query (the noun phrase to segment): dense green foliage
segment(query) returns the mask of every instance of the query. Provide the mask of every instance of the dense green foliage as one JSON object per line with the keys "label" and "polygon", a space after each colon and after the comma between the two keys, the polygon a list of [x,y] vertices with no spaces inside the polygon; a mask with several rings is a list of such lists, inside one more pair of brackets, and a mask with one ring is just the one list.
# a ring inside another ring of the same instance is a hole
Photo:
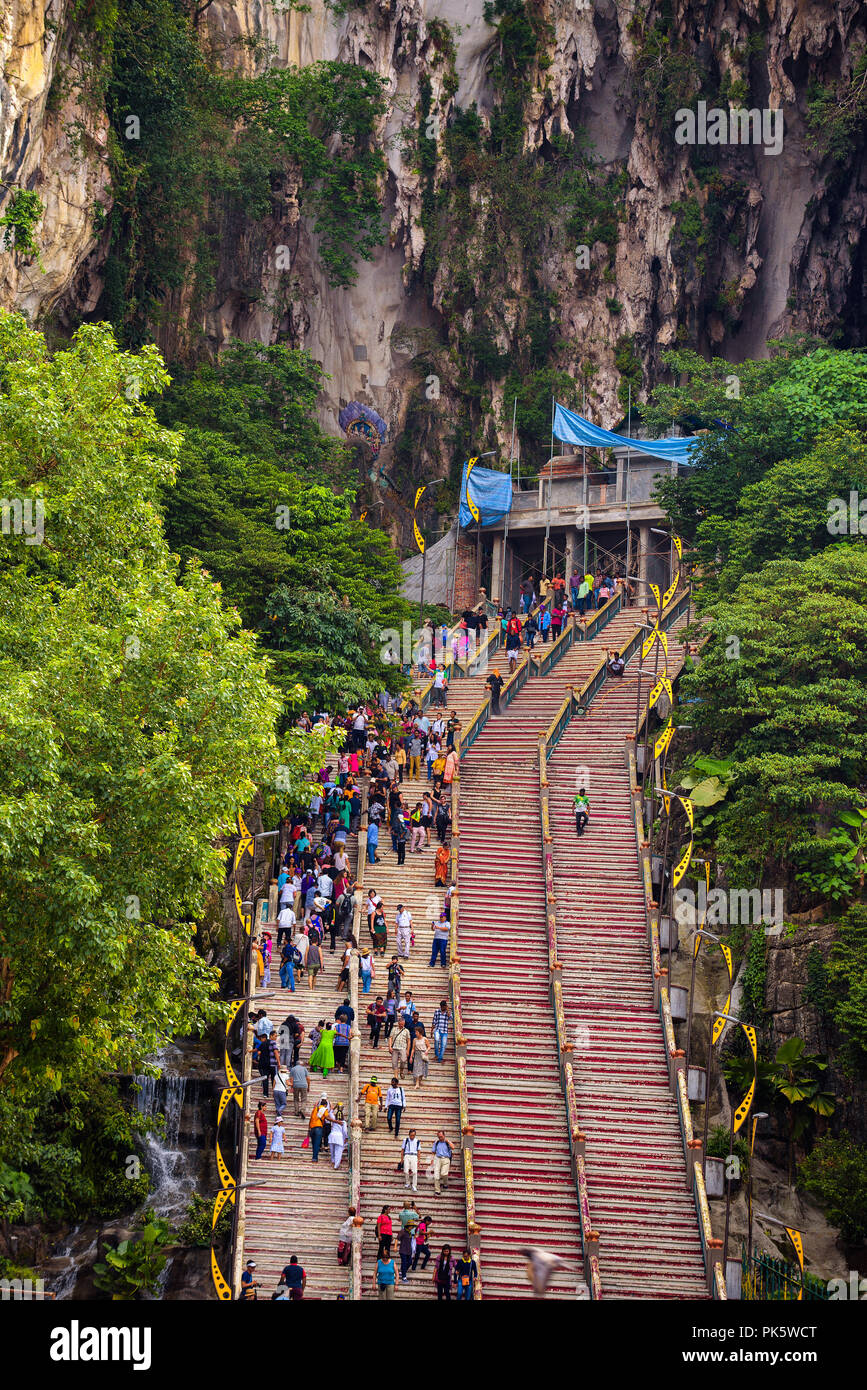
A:
{"label": "dense green foliage", "polygon": [[732,779],[726,798],[716,809],[716,851],[733,884],[770,886],[790,883],[796,872],[829,873],[836,842],[829,826],[860,797],[867,775],[864,687],[867,676],[867,548],[857,544],[833,546],[805,560],[774,560],[742,579],[735,590],[708,609],[708,637],[697,672],[683,675],[683,697],[699,701],[690,705],[690,721],[709,752],[732,758]]}
{"label": "dense green foliage", "polygon": [[369,256],[382,239],[380,189],[385,160],[374,140],[375,125],[384,107],[381,79],[357,65],[331,62],[284,70],[270,66],[266,52],[258,55],[257,76],[243,78],[226,63],[233,54],[209,49],[180,0],[131,0],[111,12],[100,27],[101,62],[94,81],[104,94],[111,126],[110,153],[112,186],[111,237],[101,314],[110,318],[126,340],[136,345],[146,339],[149,325],[179,310],[181,293],[191,295],[194,308],[214,285],[222,250],[249,237],[249,294],[259,294],[257,271],[264,257],[289,236],[288,223],[280,235],[290,189],[297,187],[300,210],[311,218],[319,240],[319,253],[331,283],[344,286],[354,279],[354,259]]}
{"label": "dense green foliage", "polygon": [[0,226],[3,230],[3,245],[6,250],[13,250],[25,257],[38,257],[38,245],[36,239],[36,228],[44,212],[44,207],[39,196],[35,191],[21,188],[12,189],[6,210],[0,220]]}
{"label": "dense green foliage", "polygon": [[818,1199],[824,1205],[828,1220],[839,1227],[844,1238],[853,1244],[860,1244],[867,1240],[867,1147],[852,1140],[848,1134],[844,1133],[836,1138],[827,1133],[818,1139],[811,1152],[798,1167],[798,1184]]}
{"label": "dense green foliage", "polygon": [[306,791],[323,743],[296,730],[282,749],[274,731],[283,704],[252,634],[243,630],[215,584],[192,558],[181,571],[164,538],[160,504],[173,478],[183,441],[159,423],[146,399],[165,387],[166,374],[156,349],[120,353],[106,324],[81,328],[67,349],[49,358],[43,338],[13,314],[0,314],[0,493],[30,508],[32,533],[10,527],[0,538],[0,1052],[0,1192],[8,1210],[38,1209],[55,1215],[78,1208],[111,1214],[142,1199],[142,1181],[121,1162],[134,1149],[130,1118],[99,1085],[105,1072],[142,1070],[168,1036],[196,1031],[224,1012],[216,997],[217,975],[197,954],[192,941],[206,895],[224,880],[225,852],[219,843],[260,784],[273,785],[282,766],[286,790]]}
{"label": "dense green foliage", "polygon": [[381,630],[399,626],[413,611],[398,595],[400,564],[385,534],[352,517],[353,491],[335,492],[327,481],[339,479],[345,450],[318,430],[313,413],[322,373],[304,352],[239,343],[230,346],[215,365],[205,364],[173,386],[160,410],[164,420],[184,431],[176,481],[165,493],[167,540],[186,563],[202,564],[275,657],[273,673],[285,693],[302,681],[309,708],[333,708],[379,692],[385,681],[399,689],[401,676],[380,660]]}

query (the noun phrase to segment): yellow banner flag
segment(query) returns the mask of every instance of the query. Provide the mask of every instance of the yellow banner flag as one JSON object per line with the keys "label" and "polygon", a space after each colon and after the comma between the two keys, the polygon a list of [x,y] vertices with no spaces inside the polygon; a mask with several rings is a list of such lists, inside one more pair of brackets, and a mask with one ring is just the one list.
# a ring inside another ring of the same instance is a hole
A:
{"label": "yellow banner flag", "polygon": [[726,962],[727,966],[729,981],[731,984],[733,976],[733,967],[732,954],[730,948],[724,943],[720,943],[720,948]]}
{"label": "yellow banner flag", "polygon": [[[712,1036],[712,1046],[716,1044],[724,1028],[726,1020],[721,1017],[717,1017],[714,1022]],[[722,1013],[727,1014],[731,1004],[731,992],[729,992]],[[727,949],[723,946],[723,950]]]}
{"label": "yellow banner flag", "polygon": [[735,1112],[733,1128],[734,1134],[738,1131],[749,1113],[755,1089],[755,1077],[750,1084],[749,1091],[741,1104]]}
{"label": "yellow banner flag", "polygon": [[413,527],[416,543],[420,552],[424,555],[425,547],[425,543],[422,535],[414,518],[413,521]]}
{"label": "yellow banner flag", "polygon": [[467,503],[474,520],[478,523],[480,522],[480,515],[478,509],[471,496],[469,486],[471,473],[473,468],[478,461],[477,456],[468,461],[468,466],[466,484]]}
{"label": "yellow banner flag", "polygon": [[648,586],[656,599],[658,607],[661,607],[660,591],[657,585],[651,582],[650,582]]}
{"label": "yellow banner flag", "polygon": [[693,843],[691,838],[678,864],[674,868],[672,880],[673,888],[676,889],[683,878],[686,872],[692,857]]}
{"label": "yellow banner flag", "polygon": [[683,807],[692,830],[694,826],[694,809],[691,800],[687,797],[679,796],[679,799]]}
{"label": "yellow banner flag", "polygon": [[678,575],[663,596],[661,606],[664,611],[677,589],[679,581],[679,577]]}
{"label": "yellow banner flag", "polygon": [[418,507],[419,500],[425,491],[427,485],[421,485],[417,490],[415,495],[414,508]]}
{"label": "yellow banner flag", "polygon": [[669,720],[654,743],[654,759],[658,758],[666,752],[673,738],[674,728],[670,718]]}
{"label": "yellow banner flag", "polygon": [[803,1251],[803,1245],[800,1231],[793,1228],[785,1228],[791,1240],[796,1253],[801,1271],[803,1274],[803,1264],[804,1260]]}
{"label": "yellow banner flag", "polygon": [[682,559],[682,542],[680,537],[676,535],[672,535],[672,540],[679,559]]}
{"label": "yellow banner flag", "polygon": [[754,1061],[754,1063],[757,1059],[757,1038],[756,1031],[752,1026],[744,1024],[742,1027],[750,1046]]}
{"label": "yellow banner flag", "polygon": [[218,1264],[213,1248],[211,1248],[211,1268],[212,1276],[218,1299],[222,1301],[230,1301],[232,1298],[232,1292],[230,1287],[223,1276]]}

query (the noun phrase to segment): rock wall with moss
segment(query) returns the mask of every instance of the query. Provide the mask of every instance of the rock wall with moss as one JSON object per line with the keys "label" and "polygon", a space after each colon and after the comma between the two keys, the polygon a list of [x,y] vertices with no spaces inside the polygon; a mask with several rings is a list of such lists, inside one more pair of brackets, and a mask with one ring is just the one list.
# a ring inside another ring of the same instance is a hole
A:
{"label": "rock wall with moss", "polygon": [[[9,0],[4,25],[5,86],[0,151],[5,215],[18,190],[36,190],[45,212],[34,227],[41,265],[9,226],[0,266],[0,301],[63,333],[87,315],[110,316],[130,338],[152,333],[170,358],[214,354],[231,336],[306,347],[331,376],[321,406],[322,424],[334,429],[341,401],[366,399],[388,419],[392,440],[383,462],[402,486],[421,476],[452,476],[468,451],[508,444],[515,396],[523,466],[530,471],[547,454],[551,394],[580,405],[608,427],[622,418],[628,388],[639,401],[660,377],[660,353],[680,343],[733,361],[761,354],[767,338],[805,330],[847,347],[862,345],[867,195],[862,149],[867,105],[865,9],[852,0],[804,5],[792,0],[660,0],[639,9],[622,0],[488,0],[470,8],[453,0],[313,0],[305,11],[271,0],[218,0],[185,9],[178,0],[140,0],[114,9],[110,0],[68,1],[46,18],[26,0]],[[785,137],[777,155],[753,145],[678,145],[675,112],[699,102],[782,109]]]}

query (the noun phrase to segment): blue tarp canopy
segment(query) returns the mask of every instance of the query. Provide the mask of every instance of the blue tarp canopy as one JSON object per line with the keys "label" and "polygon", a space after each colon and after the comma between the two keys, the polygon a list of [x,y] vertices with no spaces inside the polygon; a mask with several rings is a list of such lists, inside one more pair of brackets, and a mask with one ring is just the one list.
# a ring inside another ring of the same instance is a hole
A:
{"label": "blue tarp canopy", "polygon": [[[570,444],[606,448],[628,446],[633,452],[685,464],[689,464],[692,447],[698,442],[697,437],[669,438],[653,441],[644,441],[626,437],[595,426],[579,415],[558,404],[556,404],[553,434],[556,439]],[[473,471],[473,482],[478,470]]]}
{"label": "blue tarp canopy", "polygon": [[[512,503],[512,486],[510,474],[489,469],[477,464],[473,467],[470,483],[472,499],[479,512],[482,526],[496,522],[510,512]],[[467,480],[468,462],[463,467],[460,498],[459,523],[461,527],[468,526],[474,519],[467,502]]]}

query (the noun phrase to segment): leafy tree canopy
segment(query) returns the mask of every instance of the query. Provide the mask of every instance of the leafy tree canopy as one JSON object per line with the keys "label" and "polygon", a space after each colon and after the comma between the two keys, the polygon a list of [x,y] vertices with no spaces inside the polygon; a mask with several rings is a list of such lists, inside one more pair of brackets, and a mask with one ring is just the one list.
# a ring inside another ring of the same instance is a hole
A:
{"label": "leafy tree canopy", "polygon": [[704,749],[731,760],[731,780],[725,798],[716,809],[717,852],[734,884],[780,886],[798,870],[809,873],[818,888],[820,875],[831,873],[842,843],[835,829],[843,812],[862,801],[867,770],[864,687],[867,676],[867,548],[856,542],[833,545],[805,560],[779,559],[742,578],[732,595],[714,602],[707,614],[710,635],[697,670],[682,677],[683,696],[691,701],[688,715]]}

